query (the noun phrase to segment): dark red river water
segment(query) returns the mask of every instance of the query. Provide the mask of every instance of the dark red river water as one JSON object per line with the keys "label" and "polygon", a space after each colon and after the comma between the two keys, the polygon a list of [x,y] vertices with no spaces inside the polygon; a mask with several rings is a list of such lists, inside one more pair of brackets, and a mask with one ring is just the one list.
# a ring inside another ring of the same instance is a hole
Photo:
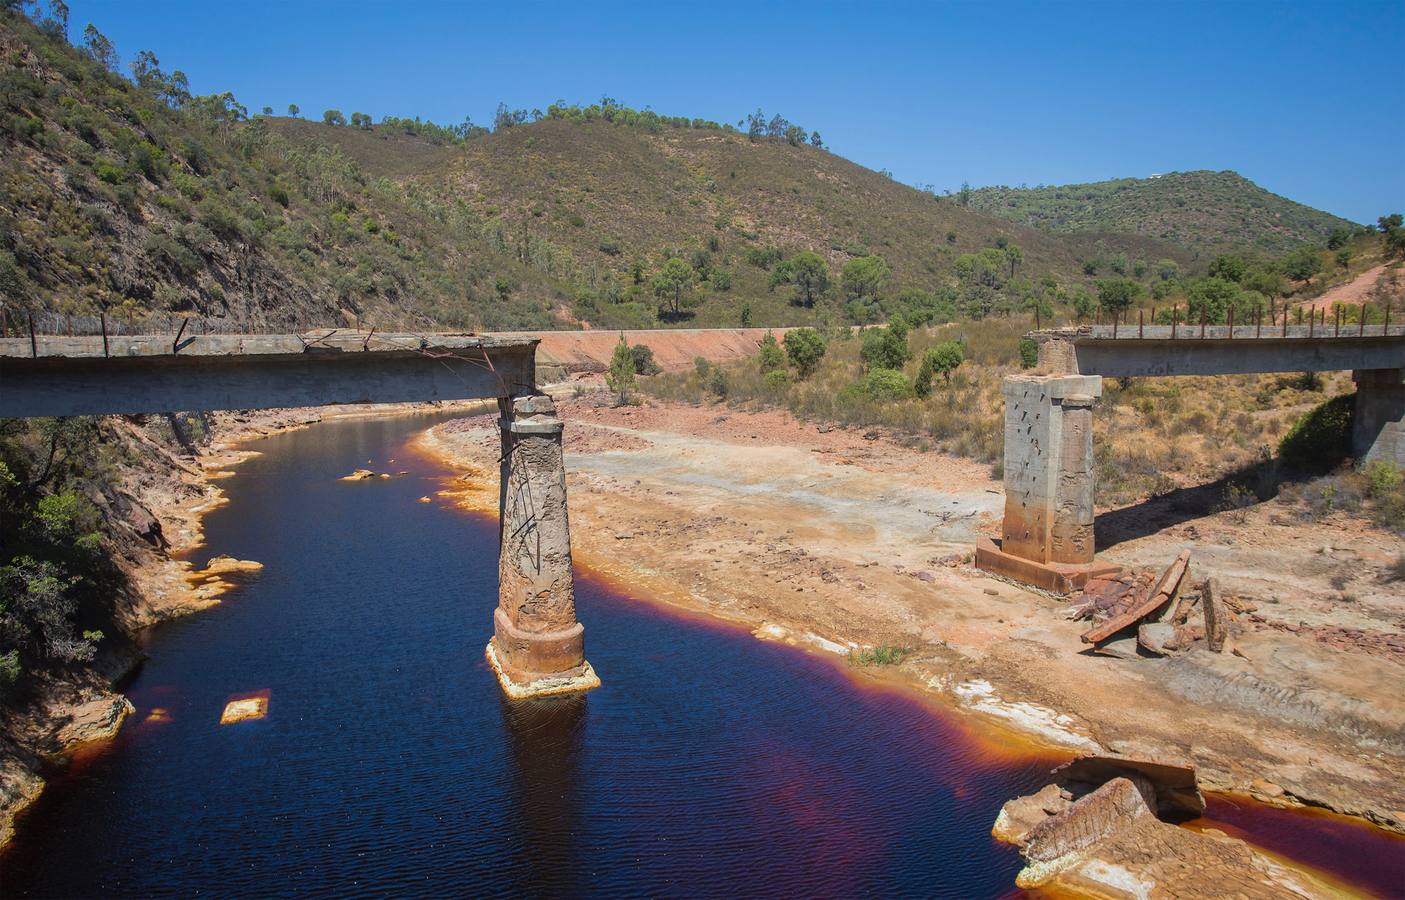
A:
{"label": "dark red river water", "polygon": [[[740,629],[673,614],[581,575],[577,595],[590,659],[605,684],[587,695],[513,704],[504,700],[482,656],[496,599],[496,523],[417,498],[433,494],[444,471],[404,450],[404,441],[435,419],[412,416],[334,422],[264,440],[226,487],[231,502],[206,518],[208,547],[194,561],[219,553],[262,561],[265,569],[212,610],[157,628],[146,639],[150,658],[126,690],[138,711],[113,743],[73,763],[21,820],[17,839],[0,860],[0,893],[9,896],[179,895],[614,896],[853,896],[994,897],[1011,895],[1020,858],[988,834],[1003,801],[1041,786],[1052,763],[974,736],[915,695],[858,684],[836,661],[756,640]],[[1351,836],[1337,820],[1258,818],[1251,810],[1233,823],[1286,853],[1346,834],[1346,848],[1374,860],[1403,846]],[[255,693],[269,698],[266,719],[218,725],[228,699]],[[347,483],[337,477],[359,467],[410,471],[404,478]],[[1382,862],[1357,880],[1381,894],[1400,870]]]}

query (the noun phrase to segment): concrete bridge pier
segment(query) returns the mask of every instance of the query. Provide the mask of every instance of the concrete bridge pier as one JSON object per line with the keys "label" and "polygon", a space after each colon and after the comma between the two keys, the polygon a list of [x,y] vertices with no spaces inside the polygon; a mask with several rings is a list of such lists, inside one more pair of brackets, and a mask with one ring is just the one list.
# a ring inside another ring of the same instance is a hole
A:
{"label": "concrete bridge pier", "polygon": [[1004,382],[1005,403],[1004,472],[1006,503],[1000,543],[985,537],[977,542],[976,563],[982,569],[1059,594],[1081,587],[1089,578],[1120,571],[1115,565],[1097,563],[1094,557],[1094,481],[1092,435],[1092,409],[1101,392],[1101,377],[1071,374],[1010,376]]}
{"label": "concrete bridge pier", "polygon": [[495,632],[485,651],[505,693],[512,699],[587,690],[601,683],[584,656],[583,626],[576,619],[562,439],[563,425],[549,396],[541,395],[499,399],[501,430],[499,604],[494,614]]}
{"label": "concrete bridge pier", "polygon": [[1369,369],[1353,371],[1353,379],[1356,384],[1356,394],[1353,433],[1353,455],[1360,463],[1383,459],[1405,470],[1405,368],[1393,369]]}

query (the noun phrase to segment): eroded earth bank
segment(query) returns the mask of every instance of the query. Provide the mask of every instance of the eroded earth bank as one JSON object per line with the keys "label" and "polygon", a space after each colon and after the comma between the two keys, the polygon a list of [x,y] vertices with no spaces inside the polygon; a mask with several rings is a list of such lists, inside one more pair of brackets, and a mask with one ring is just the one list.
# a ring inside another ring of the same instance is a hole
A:
{"label": "eroded earth bank", "polygon": [[[970,565],[975,535],[998,532],[1003,490],[985,465],[905,447],[882,433],[803,423],[785,412],[660,403],[614,408],[605,396],[576,386],[557,396],[566,431],[571,530],[577,561],[659,600],[746,623],[760,636],[841,654],[873,647],[909,647],[901,664],[860,670],[907,680],[1035,742],[1067,748],[1189,759],[1210,790],[1245,793],[1274,804],[1324,806],[1405,833],[1405,702],[1398,689],[1405,681],[1405,594],[1390,568],[1405,552],[1405,541],[1346,517],[1304,526],[1278,501],[1195,519],[1157,502],[1100,514],[1101,555],[1116,563],[1162,567],[1189,548],[1194,578],[1217,577],[1233,615],[1226,653],[1197,650],[1170,658],[1127,660],[1090,654],[1078,640],[1086,624],[1068,620],[1069,603],[988,577]],[[495,419],[483,416],[441,424],[421,437],[418,446],[462,472],[443,489],[467,509],[496,511],[498,442]]]}

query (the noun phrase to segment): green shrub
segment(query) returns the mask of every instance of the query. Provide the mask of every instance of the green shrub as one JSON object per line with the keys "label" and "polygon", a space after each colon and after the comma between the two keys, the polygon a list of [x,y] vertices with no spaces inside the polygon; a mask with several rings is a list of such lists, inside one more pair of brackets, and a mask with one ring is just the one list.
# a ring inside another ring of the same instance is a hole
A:
{"label": "green shrub", "polygon": [[911,648],[893,645],[884,645],[875,647],[849,651],[849,663],[855,666],[878,666],[899,664],[904,658],[912,652]]}
{"label": "green shrub", "polygon": [[1383,501],[1390,497],[1402,484],[1402,471],[1386,460],[1374,460],[1367,464],[1363,471],[1369,483],[1369,493],[1373,500]]}
{"label": "green shrub", "polygon": [[123,183],[128,179],[129,175],[125,168],[113,161],[104,159],[98,161],[94,167],[94,172],[100,180],[109,184],[116,185]]}
{"label": "green shrub", "polygon": [[907,343],[908,332],[905,321],[895,317],[894,322],[885,328],[869,329],[863,333],[859,357],[868,369],[883,369],[900,370],[907,361],[911,359],[911,352]]}
{"label": "green shrub", "polygon": [[770,371],[766,372],[764,380],[768,388],[775,390],[779,390],[787,387],[790,383],[790,375],[788,371],[784,369],[775,369]]}
{"label": "green shrub", "polygon": [[707,375],[706,388],[720,400],[725,399],[730,392],[730,383],[726,373],[721,367],[713,367]]}
{"label": "green shrub", "polygon": [[879,403],[896,401],[912,397],[914,393],[913,385],[903,373],[892,369],[875,368],[868,371],[863,377],[844,388],[840,396],[843,401],[851,401],[861,399]]}
{"label": "green shrub", "polygon": [[1307,472],[1326,472],[1338,466],[1350,455],[1355,395],[1342,395],[1323,402],[1300,418],[1280,442],[1278,452],[1281,460],[1290,467]]}
{"label": "green shrub", "polygon": [[1036,367],[1038,363],[1038,347],[1036,342],[1032,339],[1028,337],[1021,337],[1019,344],[1019,355],[1020,365],[1022,369],[1030,369]]}
{"label": "green shrub", "polygon": [[914,387],[918,396],[925,398],[930,394],[932,377],[936,374],[941,374],[945,383],[950,381],[950,373],[961,365],[965,358],[965,346],[958,340],[948,340],[928,349],[924,355]]}
{"label": "green shrub", "polygon": [[658,374],[661,370],[655,359],[651,348],[642,344],[636,344],[630,350],[636,374],[645,375],[651,375]]}
{"label": "green shrub", "polygon": [[801,328],[786,333],[784,340],[785,351],[791,362],[796,367],[798,376],[802,379],[808,378],[818,366],[826,351],[826,342],[814,328]]}
{"label": "green shrub", "polygon": [[783,369],[786,365],[786,356],[772,332],[768,330],[760,343],[758,361],[760,369],[763,373],[768,373],[779,369]]}

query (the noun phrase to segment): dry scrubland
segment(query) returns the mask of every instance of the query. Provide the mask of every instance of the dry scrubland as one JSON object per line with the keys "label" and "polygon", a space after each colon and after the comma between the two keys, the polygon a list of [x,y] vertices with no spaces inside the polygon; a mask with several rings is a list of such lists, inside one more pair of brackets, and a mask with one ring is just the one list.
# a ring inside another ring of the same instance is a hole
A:
{"label": "dry scrubland", "polygon": [[[1199,506],[1203,512],[1241,508],[1278,494],[1308,520],[1334,514],[1359,512],[1388,529],[1405,530],[1405,495],[1399,479],[1384,470],[1358,471],[1347,466],[1318,479],[1308,479],[1282,465],[1276,456],[1281,441],[1298,420],[1328,399],[1354,392],[1348,371],[1322,375],[1284,374],[1203,377],[1107,379],[1095,419],[1098,507],[1111,509],[1155,497],[1174,496],[1176,504]],[[1000,387],[1005,376],[1019,372],[1019,341],[1034,323],[1015,316],[914,330],[908,339],[913,358],[904,369],[911,379],[926,349],[954,338],[965,343],[966,359],[945,384],[938,376],[928,399],[875,400],[847,389],[863,376],[859,337],[840,331],[829,334],[827,352],[818,370],[807,379],[767,377],[755,361],[650,377],[641,382],[643,391],[663,399],[783,407],[805,420],[889,429],[890,436],[913,448],[948,453],[991,464],[994,478],[1002,475],[1004,401]]]}

